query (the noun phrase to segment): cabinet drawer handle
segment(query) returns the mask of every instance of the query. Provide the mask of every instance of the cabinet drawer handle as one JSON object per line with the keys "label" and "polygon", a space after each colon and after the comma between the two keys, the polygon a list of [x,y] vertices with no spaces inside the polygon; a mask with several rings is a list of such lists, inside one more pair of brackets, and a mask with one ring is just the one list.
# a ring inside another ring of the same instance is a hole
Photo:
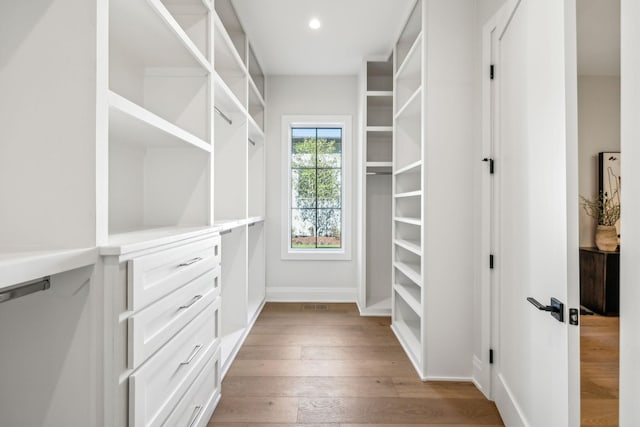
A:
{"label": "cabinet drawer handle", "polygon": [[186,365],[190,364],[197,355],[201,350],[202,349],[202,345],[196,345],[194,348],[194,349],[189,357],[185,362],[181,362],[180,365]]}
{"label": "cabinet drawer handle", "polygon": [[202,258],[200,257],[196,257],[194,258],[179,264],[178,266],[181,267],[183,267],[191,265],[202,260]]}
{"label": "cabinet drawer handle", "polygon": [[200,405],[198,406],[196,406],[192,415],[189,422],[188,427],[193,427],[199,416],[202,410],[202,406]]}
{"label": "cabinet drawer handle", "polygon": [[203,297],[203,295],[195,295],[190,302],[186,304],[179,307],[180,310],[189,308],[190,307]]}

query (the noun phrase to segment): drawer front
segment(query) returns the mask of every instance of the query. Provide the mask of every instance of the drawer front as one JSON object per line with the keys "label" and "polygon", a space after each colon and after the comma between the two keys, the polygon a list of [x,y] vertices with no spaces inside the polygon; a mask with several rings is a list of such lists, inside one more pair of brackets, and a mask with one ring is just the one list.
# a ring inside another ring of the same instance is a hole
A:
{"label": "drawer front", "polygon": [[206,412],[212,409],[211,406],[213,401],[219,398],[220,394],[220,350],[218,350],[214,356],[207,362],[205,366],[189,389],[162,426],[169,427],[187,427],[206,426],[210,415]]}
{"label": "drawer front", "polygon": [[[199,373],[205,363],[212,355],[219,346],[215,338],[217,331],[216,319],[218,311],[213,304],[203,311],[164,347],[154,355],[135,373],[129,377],[129,387],[130,427],[153,426],[158,426],[162,424]],[[218,299],[214,304],[220,304]]]}
{"label": "drawer front", "polygon": [[217,267],[220,262],[220,237],[216,236],[167,249],[156,253],[135,258],[128,262],[128,308],[133,311],[138,310],[161,298],[167,294],[180,287],[204,273]]}
{"label": "drawer front", "polygon": [[[166,343],[188,323],[196,317],[204,308],[209,306],[220,295],[220,267],[210,271],[195,279],[185,286],[170,294],[148,307],[135,314],[128,319],[129,337],[128,350],[128,365],[131,370],[137,367]],[[214,309],[218,311],[217,305]]]}

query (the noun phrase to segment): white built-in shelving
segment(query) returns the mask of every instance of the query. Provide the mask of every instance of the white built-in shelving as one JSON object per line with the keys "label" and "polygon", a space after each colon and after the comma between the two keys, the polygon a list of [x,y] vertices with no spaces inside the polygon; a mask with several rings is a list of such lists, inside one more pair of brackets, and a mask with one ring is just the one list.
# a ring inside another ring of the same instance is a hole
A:
{"label": "white built-in shelving", "polygon": [[361,233],[363,254],[360,275],[360,287],[358,303],[362,315],[389,315],[391,311],[392,284],[391,279],[391,222],[391,205],[392,201],[391,192],[393,162],[392,153],[393,129],[393,67],[392,58],[372,58],[364,61],[361,74],[362,145],[361,150],[361,201],[362,205]]}
{"label": "white built-in shelving", "polygon": [[425,264],[423,247],[424,237],[424,198],[425,154],[424,143],[425,121],[425,69],[426,47],[423,32],[424,13],[422,0],[418,0],[396,44],[394,52],[394,83],[395,89],[394,122],[393,227],[393,265],[392,328],[421,377],[425,378],[425,307],[424,272]]}

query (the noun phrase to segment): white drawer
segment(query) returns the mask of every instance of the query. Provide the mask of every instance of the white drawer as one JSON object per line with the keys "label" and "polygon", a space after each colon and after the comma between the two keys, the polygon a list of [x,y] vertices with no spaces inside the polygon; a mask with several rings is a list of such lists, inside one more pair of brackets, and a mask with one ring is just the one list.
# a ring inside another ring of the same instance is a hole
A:
{"label": "white drawer", "polygon": [[199,373],[205,363],[219,347],[218,341],[214,341],[216,333],[216,311],[212,304],[202,312],[164,347],[154,355],[129,378],[129,389],[130,427],[153,426],[158,426],[162,424]]}
{"label": "white drawer", "polygon": [[220,236],[196,241],[148,255],[138,257],[128,261],[128,310],[139,310],[204,273],[217,267],[220,262]]}
{"label": "white drawer", "polygon": [[[201,312],[203,308],[209,306],[220,294],[220,267],[214,270],[207,272],[176,291],[166,296],[155,303],[136,313],[128,319],[129,336],[128,351],[128,366],[132,369],[138,366],[165,344],[188,323],[192,320]],[[219,300],[214,307],[214,310],[219,311]],[[218,313],[216,313],[216,324],[219,324]],[[215,339],[219,336],[216,330]]]}
{"label": "white drawer", "polygon": [[212,402],[220,397],[220,350],[218,350],[214,356],[209,360],[194,382],[174,410],[169,416],[163,425],[166,427],[187,427],[206,426],[209,420],[210,414],[206,411],[211,411]]}

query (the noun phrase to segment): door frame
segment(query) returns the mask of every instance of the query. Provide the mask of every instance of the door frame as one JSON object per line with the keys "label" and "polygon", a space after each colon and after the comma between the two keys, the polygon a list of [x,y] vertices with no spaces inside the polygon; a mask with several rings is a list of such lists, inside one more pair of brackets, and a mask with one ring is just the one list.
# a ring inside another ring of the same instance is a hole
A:
{"label": "door frame", "polygon": [[[496,272],[486,267],[490,255],[499,253],[497,234],[499,221],[497,214],[498,195],[494,190],[496,184],[487,169],[481,168],[481,200],[479,208],[481,220],[479,261],[480,269],[479,309],[480,335],[482,357],[474,362],[474,381],[478,387],[489,399],[496,400],[498,389],[494,384],[494,371],[500,362],[499,357],[493,359],[493,364],[489,363],[489,351],[500,347],[498,329],[500,320],[496,309],[499,298],[499,289],[495,288]],[[568,320],[568,308],[579,308],[579,203],[577,99],[577,51],[576,0],[564,0],[565,56],[565,104],[566,122],[567,246],[567,296],[565,316]],[[496,96],[499,68],[494,45],[510,21],[513,14],[523,0],[507,0],[500,10],[482,27],[482,68],[483,72],[482,87],[482,131],[481,152],[483,158],[493,159],[500,148],[494,145],[496,133],[496,117],[499,113],[498,97]],[[580,426],[580,327],[568,326],[568,389],[569,427]],[[488,78],[491,65],[496,66],[496,81]],[[513,411],[519,412],[514,406]]]}

